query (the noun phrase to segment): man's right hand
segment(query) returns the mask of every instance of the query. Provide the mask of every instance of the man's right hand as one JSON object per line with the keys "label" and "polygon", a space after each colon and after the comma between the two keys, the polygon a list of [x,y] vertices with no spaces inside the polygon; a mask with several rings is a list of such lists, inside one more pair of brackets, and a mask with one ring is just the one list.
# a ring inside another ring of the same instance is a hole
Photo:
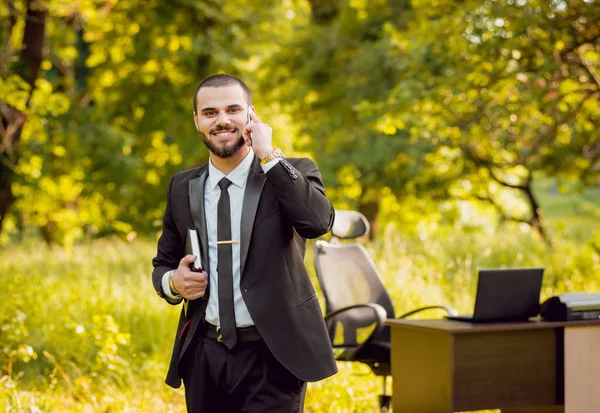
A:
{"label": "man's right hand", "polygon": [[187,255],[182,258],[173,276],[173,283],[179,295],[189,300],[194,300],[204,296],[208,283],[208,275],[206,271],[198,272],[191,271],[190,266],[197,258],[193,255]]}

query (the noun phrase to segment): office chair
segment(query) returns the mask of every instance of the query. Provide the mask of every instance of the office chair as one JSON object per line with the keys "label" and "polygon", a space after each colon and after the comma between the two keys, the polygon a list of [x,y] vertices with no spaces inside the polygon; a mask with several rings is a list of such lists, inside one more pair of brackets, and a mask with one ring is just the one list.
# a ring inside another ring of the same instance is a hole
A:
{"label": "office chair", "polygon": [[429,309],[443,309],[450,315],[456,315],[456,311],[449,306],[439,305],[422,307],[396,317],[393,304],[374,263],[364,246],[359,243],[339,243],[339,239],[351,239],[367,235],[369,231],[369,223],[361,213],[356,211],[338,210],[331,232],[332,236],[330,243],[320,240],[316,242],[315,259],[315,267],[319,282],[325,298],[325,317],[336,360],[366,363],[376,375],[383,376],[383,393],[378,397],[382,411],[390,409],[391,395],[386,394],[386,380],[390,373],[390,330],[384,323],[386,319],[403,318]]}

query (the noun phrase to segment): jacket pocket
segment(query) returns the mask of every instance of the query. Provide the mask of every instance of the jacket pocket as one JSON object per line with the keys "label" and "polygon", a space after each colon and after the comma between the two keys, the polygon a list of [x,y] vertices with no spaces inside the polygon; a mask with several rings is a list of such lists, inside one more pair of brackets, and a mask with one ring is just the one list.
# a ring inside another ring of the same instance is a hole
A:
{"label": "jacket pocket", "polygon": [[297,303],[297,308],[299,308],[303,307],[313,300],[317,299],[316,293],[313,293],[312,295],[304,299]]}

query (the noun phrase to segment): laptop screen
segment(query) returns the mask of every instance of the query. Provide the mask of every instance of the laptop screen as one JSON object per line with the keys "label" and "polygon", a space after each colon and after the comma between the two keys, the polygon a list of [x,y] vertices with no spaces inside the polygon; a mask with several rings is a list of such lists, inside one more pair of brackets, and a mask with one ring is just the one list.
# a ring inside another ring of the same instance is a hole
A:
{"label": "laptop screen", "polygon": [[511,268],[509,269],[484,269],[480,270],[473,318],[479,320],[495,319],[502,320],[521,319],[525,320],[539,314],[539,300],[542,283],[544,268]]}

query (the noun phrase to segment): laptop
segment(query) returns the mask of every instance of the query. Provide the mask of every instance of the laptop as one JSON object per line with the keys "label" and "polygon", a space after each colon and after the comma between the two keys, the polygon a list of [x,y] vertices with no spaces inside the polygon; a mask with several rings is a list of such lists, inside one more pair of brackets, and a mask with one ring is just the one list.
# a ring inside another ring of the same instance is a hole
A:
{"label": "laptop", "polygon": [[544,268],[513,268],[509,269],[483,269],[479,271],[474,313],[470,315],[445,316],[447,319],[459,321],[478,322],[526,321],[531,317],[538,316],[540,307],[539,300],[542,283]]}

